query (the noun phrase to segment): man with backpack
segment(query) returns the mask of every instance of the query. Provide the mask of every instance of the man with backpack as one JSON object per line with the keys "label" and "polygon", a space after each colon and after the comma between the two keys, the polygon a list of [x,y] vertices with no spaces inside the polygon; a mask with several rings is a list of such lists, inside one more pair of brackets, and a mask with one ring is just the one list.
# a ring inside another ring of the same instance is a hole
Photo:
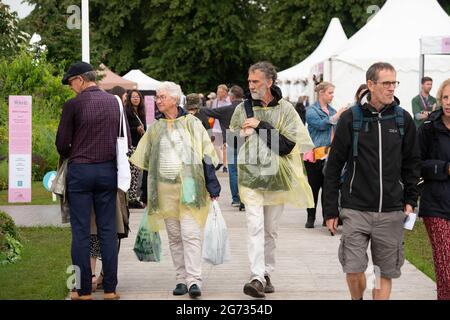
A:
{"label": "man with backpack", "polygon": [[[343,222],[343,230],[339,252],[339,259],[347,276],[347,281],[352,300],[362,300],[366,284],[365,271],[368,265],[367,248],[370,240],[374,270],[378,280],[373,292],[373,299],[389,299],[391,291],[392,279],[400,277],[400,269],[404,262],[403,247],[403,226],[406,216],[413,212],[418,197],[417,184],[420,173],[420,158],[416,136],[415,124],[411,116],[399,106],[399,101],[394,95],[395,88],[399,85],[394,67],[387,63],[375,63],[367,70],[366,77],[368,91],[364,93],[360,102],[342,115],[337,127],[326,167],[324,187],[324,210],[328,229],[335,234],[339,216]],[[338,210],[339,190],[341,211]]]}

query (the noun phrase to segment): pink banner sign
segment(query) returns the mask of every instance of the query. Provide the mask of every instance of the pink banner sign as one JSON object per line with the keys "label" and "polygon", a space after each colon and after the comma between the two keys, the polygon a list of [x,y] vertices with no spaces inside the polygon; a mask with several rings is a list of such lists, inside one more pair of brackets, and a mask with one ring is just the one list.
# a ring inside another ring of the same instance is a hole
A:
{"label": "pink banner sign", "polygon": [[144,100],[146,111],[146,124],[148,128],[154,121],[155,119],[155,103],[154,96],[145,96]]}
{"label": "pink banner sign", "polygon": [[324,72],[324,64],[322,61],[320,64],[319,62],[318,69],[319,74],[323,74]]}
{"label": "pink banner sign", "polygon": [[450,53],[450,37],[446,38],[443,38],[442,41],[442,53]]}
{"label": "pink banner sign", "polygon": [[8,202],[31,202],[31,183],[32,147],[32,96],[9,96],[9,183]]}

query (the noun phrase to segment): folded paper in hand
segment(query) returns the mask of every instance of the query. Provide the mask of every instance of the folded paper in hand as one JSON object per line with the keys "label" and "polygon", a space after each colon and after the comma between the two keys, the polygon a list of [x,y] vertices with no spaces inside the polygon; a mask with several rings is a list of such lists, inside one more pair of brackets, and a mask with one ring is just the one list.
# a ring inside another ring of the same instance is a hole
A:
{"label": "folded paper in hand", "polygon": [[410,213],[406,218],[404,224],[404,228],[408,230],[412,230],[414,226],[416,219],[417,215],[414,213]]}

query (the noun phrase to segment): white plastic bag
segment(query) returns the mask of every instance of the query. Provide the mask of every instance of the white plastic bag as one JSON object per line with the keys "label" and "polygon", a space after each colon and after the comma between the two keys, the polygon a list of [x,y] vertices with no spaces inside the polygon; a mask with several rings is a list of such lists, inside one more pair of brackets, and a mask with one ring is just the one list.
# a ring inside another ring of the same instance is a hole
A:
{"label": "white plastic bag", "polygon": [[[127,156],[128,150],[128,145],[127,128],[125,120],[125,116],[123,107],[121,99],[117,96],[115,96],[119,104],[120,112],[120,122],[116,148],[117,163],[118,177],[117,175],[118,188],[125,192],[127,192],[130,187],[131,179],[131,173],[130,164]],[[123,128],[123,137],[121,136],[122,132]]]}
{"label": "white plastic bag", "polygon": [[215,199],[211,204],[206,223],[204,231],[203,249],[202,256],[205,260],[215,265],[221,264],[230,260],[230,251],[229,242],[226,224],[220,209],[218,202]]}

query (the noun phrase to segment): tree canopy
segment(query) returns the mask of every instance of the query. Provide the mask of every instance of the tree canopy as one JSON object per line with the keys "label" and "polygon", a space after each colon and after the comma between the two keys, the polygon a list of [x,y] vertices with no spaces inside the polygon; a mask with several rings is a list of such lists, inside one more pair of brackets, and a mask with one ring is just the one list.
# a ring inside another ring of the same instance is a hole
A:
{"label": "tree canopy", "polygon": [[[326,1],[304,0],[236,0],[221,1],[199,0],[108,0],[90,0],[90,24],[91,62],[95,65],[103,63],[120,75],[137,68],[157,79],[179,82],[185,92],[214,90],[221,83],[245,85],[247,69],[250,64],[259,60],[269,60],[280,70],[296,64],[310,54],[317,47],[332,17],[338,17],[349,37],[365,24],[385,2],[385,0],[330,0]],[[31,35],[34,31],[41,35],[42,41],[48,48],[47,60],[63,65],[81,59],[81,29],[68,28],[68,22],[76,18],[76,13],[68,10],[70,5],[81,6],[81,0],[24,0],[35,7],[31,14],[20,22],[20,26]],[[444,9],[450,14],[450,4],[448,0],[438,0]]]}
{"label": "tree canopy", "polygon": [[8,6],[0,2],[0,57],[7,56],[12,56],[27,44],[29,40],[29,35],[21,30],[19,26],[19,21],[16,13],[11,11]]}

